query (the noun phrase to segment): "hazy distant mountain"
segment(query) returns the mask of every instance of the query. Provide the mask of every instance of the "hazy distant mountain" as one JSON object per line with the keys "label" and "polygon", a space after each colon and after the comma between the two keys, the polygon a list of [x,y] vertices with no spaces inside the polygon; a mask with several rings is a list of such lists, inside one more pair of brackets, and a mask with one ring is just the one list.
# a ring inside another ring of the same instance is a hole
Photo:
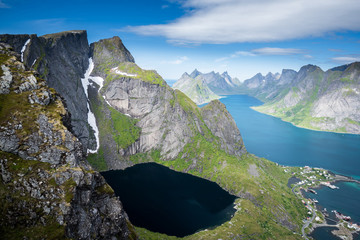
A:
{"label": "hazy distant mountain", "polygon": [[241,85],[240,81],[236,78],[233,78],[229,76],[227,72],[221,73],[223,74],[213,72],[202,74],[197,71],[198,70],[193,70],[198,72],[199,74],[196,76],[201,78],[214,93],[220,95],[224,95],[233,94],[237,92],[240,85]]}
{"label": "hazy distant mountain", "polygon": [[317,66],[311,65],[304,66],[297,72],[293,70],[283,70],[281,74],[268,75],[265,77],[260,74],[255,75],[254,77],[245,81],[242,85],[242,92],[256,97],[266,103],[263,106],[255,107],[255,110],[275,116],[292,123],[297,126],[318,130],[340,132],[344,132],[360,134],[360,63],[356,62],[351,64],[337,67],[329,70],[325,72]]}
{"label": "hazy distant mountain", "polygon": [[211,90],[203,80],[200,75],[202,73],[198,72],[196,69],[189,75],[188,73],[184,73],[178,81],[172,86],[174,89],[178,89],[184,93],[190,98],[198,105],[209,102],[215,99],[219,99],[220,97],[212,91]]}
{"label": "hazy distant mountain", "polygon": [[179,89],[192,99],[192,100],[198,104],[209,102],[214,99],[220,98],[219,94],[220,95],[224,95],[235,94],[239,91],[241,83],[237,78],[231,78],[227,72],[221,73],[223,74],[212,72],[203,74],[196,69],[189,75],[188,73],[184,73],[181,77],[173,86],[174,89]]}

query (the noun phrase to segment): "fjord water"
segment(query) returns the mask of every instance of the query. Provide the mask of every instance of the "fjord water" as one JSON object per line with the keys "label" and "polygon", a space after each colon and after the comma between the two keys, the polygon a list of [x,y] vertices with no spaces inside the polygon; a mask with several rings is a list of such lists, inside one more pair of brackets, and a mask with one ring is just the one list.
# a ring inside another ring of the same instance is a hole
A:
{"label": "fjord water", "polygon": [[216,226],[230,220],[232,216],[235,212],[234,205],[235,196],[231,195],[221,188],[216,183],[187,174],[174,171],[166,167],[153,163],[146,163],[144,164],[139,164],[124,170],[107,171],[102,173],[106,180],[118,195],[132,223],[136,226],[145,228],[152,231],[182,237],[194,233],[199,230]]}
{"label": "fjord water", "polygon": [[345,215],[351,216],[353,222],[360,223],[360,185],[356,183],[350,182],[339,182],[335,184],[340,188],[338,189],[331,189],[327,187],[322,187],[316,190],[317,194],[316,195],[312,193],[308,192],[304,193],[306,197],[311,199],[316,198],[319,202],[322,207],[327,209],[328,212],[335,210],[339,211]]}
{"label": "fjord water", "polygon": [[[232,115],[242,135],[246,147],[249,152],[277,163],[290,166],[308,166],[325,168],[334,172],[360,179],[360,135],[343,134],[315,131],[296,127],[291,124],[274,117],[257,112],[249,107],[261,105],[262,102],[252,97],[245,95],[233,95],[219,100],[225,104],[228,110]],[[317,190],[317,195],[308,193],[307,197],[316,198],[321,206],[326,207],[328,211],[335,210],[351,216],[354,222],[360,223],[360,185],[356,183],[342,182],[335,183],[340,189],[333,190],[327,187],[323,187]],[[317,239],[339,239],[331,234],[331,228],[318,228],[310,235]]]}
{"label": "fjord water", "polygon": [[260,106],[262,102],[252,97],[245,95],[231,95],[219,100],[226,105],[226,107],[233,117],[241,133],[246,147],[249,152],[261,157],[263,157],[283,165],[296,166],[304,166],[321,167],[337,173],[360,179],[360,135],[343,134],[315,131],[296,127],[289,123],[277,118],[254,111],[249,107],[254,106]]}

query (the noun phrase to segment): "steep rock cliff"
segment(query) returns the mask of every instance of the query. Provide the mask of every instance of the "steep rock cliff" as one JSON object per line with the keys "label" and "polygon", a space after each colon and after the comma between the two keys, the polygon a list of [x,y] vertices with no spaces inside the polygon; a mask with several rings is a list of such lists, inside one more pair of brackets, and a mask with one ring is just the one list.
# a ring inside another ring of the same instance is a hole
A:
{"label": "steep rock cliff", "polygon": [[[205,123],[200,110],[193,102],[182,93],[171,89],[161,77],[154,71],[143,70],[134,63],[133,59],[124,46],[118,44],[118,38],[113,38],[100,41],[91,45],[94,68],[92,75],[98,75],[104,78],[103,87],[98,91],[89,91],[89,95],[100,129],[100,142],[102,142],[100,152],[103,156],[108,168],[113,169],[126,167],[132,164],[128,157],[137,153],[144,153],[152,151],[160,151],[162,159],[174,159],[192,139],[198,133],[202,134],[210,128],[207,124],[212,124],[212,122]],[[119,133],[116,129],[114,115],[115,109],[127,118],[135,119],[131,129],[137,127],[141,130],[140,134],[125,145],[116,140]],[[241,135],[235,126],[229,122],[231,118],[224,120],[223,125],[229,124],[238,135],[229,137],[227,141],[222,142],[221,147],[230,153],[240,155],[243,148]],[[225,105],[217,105],[222,111],[226,111]],[[128,57],[116,57],[119,51],[124,52],[120,55]],[[228,146],[236,142],[237,146]],[[217,114],[216,110],[211,114]],[[207,116],[211,115],[209,111]],[[233,138],[231,142],[229,138]]]}
{"label": "steep rock cliff", "polygon": [[216,137],[219,137],[221,144],[222,148],[226,150],[229,154],[236,155],[241,155],[241,153],[245,153],[245,148],[241,146],[243,146],[243,141],[241,137],[240,132],[234,120],[230,114],[226,109],[225,105],[218,100],[214,100],[200,110],[205,123]]}
{"label": "steep rock cliff", "polygon": [[79,140],[63,125],[63,121],[68,121],[68,114],[59,95],[35,72],[28,69],[20,61],[20,54],[13,52],[8,44],[0,43],[0,87],[0,192],[0,228],[1,236],[5,239],[62,239],[66,238],[77,239],[126,239],[137,238],[119,200],[100,174],[94,171],[86,161]]}
{"label": "steep rock cliff", "polygon": [[86,31],[67,31],[59,33],[45,35],[39,37],[35,35],[0,35],[0,41],[5,42],[13,46],[15,51],[19,53],[24,64],[29,68],[36,70],[42,78],[46,80],[49,86],[55,89],[64,99],[68,110],[71,116],[71,121],[68,127],[82,143],[83,151],[86,151],[87,148],[96,149],[96,143],[92,131],[87,121],[87,99],[81,84],[81,80],[88,66],[89,45],[88,44]]}

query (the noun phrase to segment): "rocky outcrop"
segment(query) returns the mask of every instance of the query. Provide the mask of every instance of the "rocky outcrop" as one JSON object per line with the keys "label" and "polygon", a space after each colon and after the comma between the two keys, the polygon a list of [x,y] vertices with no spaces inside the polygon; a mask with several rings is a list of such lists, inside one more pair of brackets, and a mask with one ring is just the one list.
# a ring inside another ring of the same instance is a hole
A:
{"label": "rocky outcrop", "polygon": [[11,75],[12,79],[5,87],[0,96],[0,209],[0,228],[1,236],[6,239],[16,239],[20,238],[33,239],[61,239],[65,238],[78,239],[126,239],[137,238],[119,200],[100,174],[92,169],[85,159],[79,140],[63,125],[63,121],[66,117],[67,113],[60,96],[43,81],[37,73],[29,70],[19,60],[20,55],[10,51],[8,45],[0,43],[0,66],[4,66],[7,76]]}
{"label": "rocky outcrop", "polygon": [[81,84],[81,80],[88,66],[89,47],[87,39],[87,35],[86,31],[67,31],[59,33],[45,35],[39,37],[35,35],[0,35],[0,40],[14,46],[14,50],[20,54],[25,66],[36,70],[40,75],[40,77],[46,80],[48,85],[53,88],[64,98],[67,108],[71,115],[71,123],[69,128],[80,141],[84,152],[89,148],[94,150],[96,147],[95,137],[90,134],[90,128],[87,122],[87,99]]}
{"label": "rocky outcrop", "polygon": [[114,38],[104,39],[90,45],[91,51],[91,56],[94,62],[95,67],[92,74],[98,76],[105,77],[103,72],[105,68],[109,68],[108,69],[116,67],[119,63],[124,62],[136,62],[131,54],[123,44],[121,39],[117,36],[112,37]]}
{"label": "rocky outcrop", "polygon": [[234,120],[226,108],[225,105],[218,100],[214,100],[200,110],[205,123],[216,137],[219,137],[221,143],[222,149],[224,149],[228,154],[241,156],[240,155],[246,152],[240,132]]}

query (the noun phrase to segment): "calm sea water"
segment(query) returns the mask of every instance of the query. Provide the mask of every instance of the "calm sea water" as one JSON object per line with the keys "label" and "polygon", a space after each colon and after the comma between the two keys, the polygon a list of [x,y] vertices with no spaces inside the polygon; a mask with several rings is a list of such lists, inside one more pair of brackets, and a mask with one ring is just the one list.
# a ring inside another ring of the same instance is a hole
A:
{"label": "calm sea water", "polygon": [[131,222],[137,226],[153,231],[181,237],[194,233],[199,230],[216,226],[230,220],[235,211],[233,204],[236,196],[231,195],[213,182],[187,174],[174,171],[166,167],[153,163],[147,163],[145,164],[139,164],[124,170],[120,170],[104,172],[102,174],[118,196],[123,204],[124,208],[128,215]]}
{"label": "calm sea water", "polygon": [[333,240],[340,240],[342,239],[332,234],[331,231],[335,230],[339,230],[335,227],[318,227],[320,228],[316,228],[310,235],[311,236],[315,239]]}
{"label": "calm sea water", "polygon": [[321,167],[342,174],[354,177],[360,180],[360,135],[343,134],[315,131],[299,128],[292,125],[277,118],[263,114],[250,109],[251,106],[257,106],[262,104],[262,102],[252,97],[245,95],[233,95],[221,99],[235,120],[244,140],[245,145],[248,151],[258,156],[263,157],[280,164],[294,166],[304,166]]}
{"label": "calm sea water", "polygon": [[326,208],[328,212],[335,210],[339,211],[345,215],[351,216],[353,222],[360,223],[360,185],[356,183],[346,182],[339,182],[335,184],[340,189],[331,189],[327,187],[322,187],[316,190],[317,195],[310,193],[305,193],[306,197],[313,199],[313,198],[317,199],[322,207]]}

